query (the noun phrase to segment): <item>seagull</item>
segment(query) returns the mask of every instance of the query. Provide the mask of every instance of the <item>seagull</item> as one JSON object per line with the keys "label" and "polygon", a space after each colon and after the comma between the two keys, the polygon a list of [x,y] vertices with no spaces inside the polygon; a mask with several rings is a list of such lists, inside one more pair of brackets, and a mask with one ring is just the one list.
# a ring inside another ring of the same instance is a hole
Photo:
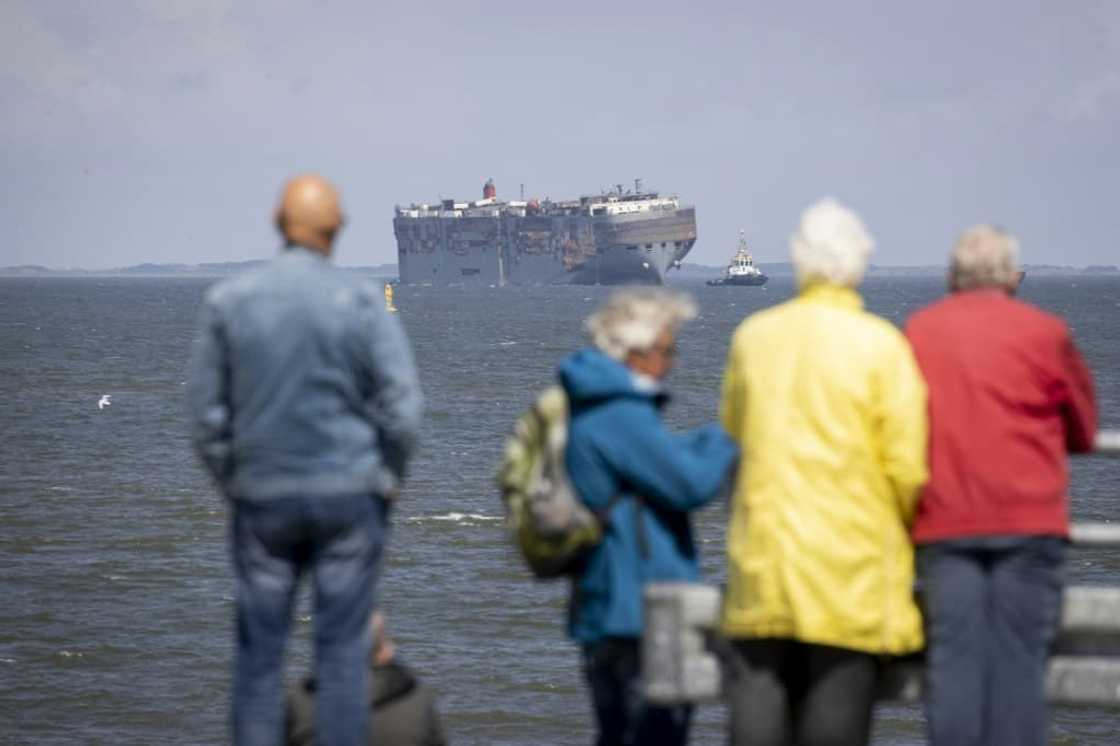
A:
{"label": "seagull", "polygon": [[102,395],[98,402],[98,408],[101,409],[111,406],[111,395],[106,394]]}

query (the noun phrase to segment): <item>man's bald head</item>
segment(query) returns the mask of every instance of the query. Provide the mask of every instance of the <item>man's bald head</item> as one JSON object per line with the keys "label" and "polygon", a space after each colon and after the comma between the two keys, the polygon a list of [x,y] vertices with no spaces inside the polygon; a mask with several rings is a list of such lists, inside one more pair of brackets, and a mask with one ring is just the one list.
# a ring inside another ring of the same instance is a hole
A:
{"label": "man's bald head", "polygon": [[308,174],[296,177],[287,183],[282,193],[275,217],[277,226],[288,246],[301,246],[327,256],[331,255],[332,245],[336,234],[343,222],[339,193],[334,186],[318,175]]}

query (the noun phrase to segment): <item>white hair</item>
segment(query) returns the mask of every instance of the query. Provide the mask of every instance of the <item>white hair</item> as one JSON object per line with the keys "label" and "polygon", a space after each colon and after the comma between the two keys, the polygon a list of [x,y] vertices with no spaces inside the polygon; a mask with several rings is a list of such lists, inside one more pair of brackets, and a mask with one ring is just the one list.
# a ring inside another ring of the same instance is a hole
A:
{"label": "white hair", "polygon": [[593,344],[607,355],[617,360],[624,360],[630,352],[640,352],[652,348],[659,335],[667,329],[673,331],[683,322],[695,318],[697,311],[696,306],[689,296],[659,288],[620,290],[611,295],[606,304],[586,319],[585,325],[591,336]]}
{"label": "white hair", "polygon": [[1017,240],[1005,230],[989,225],[979,225],[968,229],[959,238],[952,252],[950,267],[950,287],[954,290],[967,290],[979,288],[996,288],[1013,289],[1018,285],[1019,265],[1019,249]]}
{"label": "white hair", "polygon": [[854,287],[862,280],[874,243],[858,215],[831,198],[825,198],[812,205],[802,213],[799,227],[790,240],[792,258],[799,285],[804,286],[815,281]]}

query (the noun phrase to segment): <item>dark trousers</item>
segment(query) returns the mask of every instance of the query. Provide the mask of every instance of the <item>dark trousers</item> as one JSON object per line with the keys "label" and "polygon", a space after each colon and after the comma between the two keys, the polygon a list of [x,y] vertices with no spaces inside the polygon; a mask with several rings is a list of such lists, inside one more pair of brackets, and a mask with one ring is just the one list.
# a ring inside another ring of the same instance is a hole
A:
{"label": "dark trousers", "polygon": [[926,544],[918,547],[917,564],[927,631],[927,719],[931,746],[1044,746],[1047,742],[1047,712],[1044,693],[1047,654],[1056,634],[1059,617],[1066,541],[1056,537],[982,537]]}
{"label": "dark trousers", "polygon": [[868,743],[878,674],[878,658],[866,653],[784,639],[732,640],[727,691],[730,710],[730,743],[735,746],[862,746]]}
{"label": "dark trousers", "polygon": [[683,746],[686,742],[692,711],[692,706],[655,707],[647,705],[641,692],[640,671],[640,642],[635,638],[608,638],[597,642],[585,644],[583,648],[584,673],[590,687],[598,728],[597,746]]}
{"label": "dark trousers", "polygon": [[232,712],[234,744],[269,746],[284,743],[285,731],[282,680],[283,658],[299,576],[307,570],[314,583],[314,627],[318,689],[316,696],[316,742],[336,746],[364,746],[367,734],[371,640],[369,626],[377,570],[384,540],[385,506],[383,499],[367,495],[235,501],[230,536],[233,563],[236,579],[237,647]]}

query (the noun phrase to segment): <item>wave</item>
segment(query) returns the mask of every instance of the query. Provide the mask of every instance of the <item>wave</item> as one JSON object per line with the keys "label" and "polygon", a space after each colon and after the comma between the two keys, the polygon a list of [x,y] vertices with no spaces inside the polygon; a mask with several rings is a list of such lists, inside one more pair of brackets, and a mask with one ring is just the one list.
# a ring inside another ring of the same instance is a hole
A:
{"label": "wave", "polygon": [[505,520],[504,516],[494,516],[477,513],[451,512],[443,515],[413,516],[405,518],[405,523],[416,524],[424,524],[438,522],[449,522],[464,525],[477,525],[489,523],[499,523]]}

